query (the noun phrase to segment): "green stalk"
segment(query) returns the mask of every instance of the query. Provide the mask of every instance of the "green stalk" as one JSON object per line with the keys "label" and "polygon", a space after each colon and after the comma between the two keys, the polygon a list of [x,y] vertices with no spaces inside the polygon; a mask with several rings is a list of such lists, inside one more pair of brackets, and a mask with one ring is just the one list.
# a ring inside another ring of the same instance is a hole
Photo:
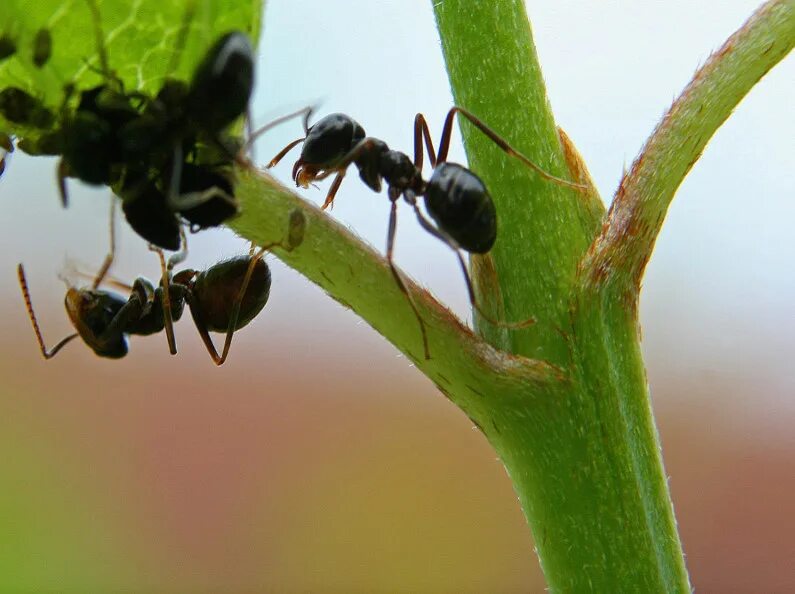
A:
{"label": "green stalk", "polygon": [[[599,210],[594,207],[594,197],[562,188],[505,163],[507,158],[466,125],[462,127],[471,166],[482,176],[493,193],[500,218],[500,235],[493,254],[499,291],[508,317],[536,315],[535,333],[515,334],[509,344],[512,353],[549,360],[568,369],[567,379],[536,401],[494,402],[492,413],[502,431],[491,439],[510,474],[535,539],[537,553],[552,592],[687,592],[690,588],[672,510],[648,398],[634,314],[621,303],[603,303],[597,295],[581,296],[578,290],[578,266],[596,232]],[[552,173],[571,177],[548,104],[523,2],[475,3],[449,0],[434,6],[455,101],[507,135],[507,140]]]}

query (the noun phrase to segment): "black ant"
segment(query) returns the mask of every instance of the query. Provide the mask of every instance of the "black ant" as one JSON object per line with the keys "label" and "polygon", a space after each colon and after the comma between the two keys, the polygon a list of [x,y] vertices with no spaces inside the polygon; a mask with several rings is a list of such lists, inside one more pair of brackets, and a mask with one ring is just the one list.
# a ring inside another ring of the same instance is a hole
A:
{"label": "black ant", "polygon": [[[128,353],[128,335],[148,335],[170,330],[172,322],[180,319],[186,302],[205,346],[216,365],[222,365],[228,357],[234,332],[241,329],[254,319],[267,303],[271,284],[271,272],[263,257],[265,252],[276,246],[291,250],[299,246],[304,238],[305,218],[299,210],[291,212],[288,238],[256,249],[246,256],[238,256],[214,265],[203,271],[189,269],[178,272],[171,277],[166,292],[162,279],[158,288],[144,278],[137,278],[131,287],[114,281],[116,285],[131,291],[127,300],[113,292],[98,289],[104,270],[89,288],[68,288],[64,305],[76,332],[65,337],[49,350],[46,346],[32,304],[23,265],[18,264],[18,278],[27,309],[41,353],[46,360],[52,358],[67,344],[79,336],[99,357],[120,358]],[[160,258],[164,278],[171,275],[171,268],[182,256],[177,254],[166,264],[161,250],[156,250]],[[220,356],[210,336],[210,331],[227,333]],[[170,349],[176,353],[173,334],[169,334]]]}
{"label": "black ant", "polygon": [[[366,136],[363,127],[350,117],[339,113],[327,116],[305,130],[306,135],[288,144],[267,166],[272,168],[295,146],[303,142],[302,153],[292,169],[292,177],[298,186],[307,187],[311,183],[336,174],[322,208],[331,206],[350,164],[355,164],[363,182],[375,192],[380,192],[383,180],[387,183],[391,208],[388,228],[386,257],[393,275],[402,292],[407,296],[420,325],[426,359],[430,358],[425,326],[393,260],[398,199],[402,196],[412,207],[420,224],[425,230],[445,243],[456,253],[463,271],[471,304],[487,322],[504,327],[519,328],[529,325],[532,320],[515,324],[500,322],[489,317],[478,306],[465,262],[459,250],[477,254],[487,254],[497,239],[497,219],[495,206],[484,184],[474,172],[460,165],[446,161],[451,137],[454,117],[457,113],[465,117],[507,154],[516,158],[546,179],[568,187],[584,189],[581,185],[551,175],[516,150],[477,117],[460,107],[454,107],[448,112],[443,128],[438,152],[434,151],[427,122],[422,114],[416,114],[414,125],[414,161],[404,153],[390,149],[384,141]],[[427,183],[422,177],[423,157],[423,139],[434,171]],[[424,198],[425,206],[435,225],[423,215],[417,202],[418,195]]]}

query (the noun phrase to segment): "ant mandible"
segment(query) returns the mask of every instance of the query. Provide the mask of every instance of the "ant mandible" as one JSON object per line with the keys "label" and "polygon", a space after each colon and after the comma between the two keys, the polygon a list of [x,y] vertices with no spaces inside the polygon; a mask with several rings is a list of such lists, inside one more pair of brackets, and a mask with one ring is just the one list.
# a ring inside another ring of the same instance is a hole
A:
{"label": "ant mandible", "polygon": [[[585,186],[551,175],[515,149],[477,117],[463,108],[456,106],[449,110],[444,123],[438,151],[434,151],[428,124],[422,114],[417,114],[414,123],[414,161],[404,153],[390,149],[386,143],[376,138],[367,137],[363,127],[347,115],[338,113],[327,116],[305,130],[305,136],[290,143],[271,160],[268,167],[273,167],[298,144],[303,143],[302,151],[292,170],[292,177],[298,186],[306,188],[311,183],[336,174],[322,208],[331,206],[349,166],[355,164],[363,182],[375,192],[380,192],[383,180],[387,185],[391,206],[387,237],[386,257],[393,275],[402,292],[407,296],[421,329],[425,358],[430,358],[425,324],[393,260],[398,199],[402,196],[412,207],[422,228],[449,246],[456,254],[463,272],[471,305],[487,322],[501,327],[522,328],[534,322],[505,323],[491,318],[477,304],[471,280],[460,250],[476,254],[488,253],[497,239],[497,219],[495,205],[482,180],[468,168],[447,161],[455,114],[464,116],[501,149],[535,171],[543,178],[564,186],[582,190]],[[431,178],[426,182],[422,176],[424,155],[423,140],[433,169]],[[426,209],[435,223],[428,220],[420,209],[416,199],[423,196]]]}
{"label": "ant mandible", "polygon": [[[271,283],[270,269],[264,259],[265,252],[278,245],[289,251],[299,246],[303,239],[305,220],[302,212],[296,210],[291,213],[287,238],[251,250],[250,255],[234,257],[214,265],[203,271],[189,269],[178,272],[171,278],[166,293],[163,282],[156,288],[146,279],[140,277],[130,286],[113,281],[118,286],[131,291],[127,300],[115,293],[97,288],[103,280],[98,274],[90,288],[68,288],[64,306],[76,332],[65,337],[49,350],[46,346],[32,304],[23,265],[18,264],[18,278],[28,314],[41,352],[45,359],[51,359],[67,344],[78,336],[99,356],[113,359],[124,357],[128,351],[128,335],[151,335],[169,329],[173,321],[179,320],[187,303],[198,331],[208,352],[216,365],[221,366],[228,357],[234,332],[244,327],[256,317],[268,301]],[[155,249],[160,257],[165,276],[170,274],[171,267],[182,258],[183,254],[175,254],[166,266],[162,251]],[[210,336],[210,331],[227,333],[220,356]],[[176,353],[176,344],[171,344],[172,352]]]}

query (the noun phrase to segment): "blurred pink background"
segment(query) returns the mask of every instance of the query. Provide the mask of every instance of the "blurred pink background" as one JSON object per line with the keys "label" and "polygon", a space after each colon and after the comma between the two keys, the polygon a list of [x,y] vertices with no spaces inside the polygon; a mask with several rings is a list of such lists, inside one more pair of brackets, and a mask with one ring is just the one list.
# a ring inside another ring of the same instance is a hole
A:
{"label": "blurred pink background", "polygon": [[[276,261],[271,301],[261,316],[235,338],[230,359],[222,369],[213,366],[187,316],[177,327],[180,354],[169,358],[163,336],[133,339],[129,356],[122,361],[102,361],[77,342],[49,363],[40,359],[19,293],[14,268],[20,260],[27,266],[33,300],[50,345],[70,330],[62,305],[64,286],[57,276],[68,261],[94,270],[107,250],[107,195],[73,186],[72,207],[61,211],[54,183],[54,162],[15,154],[0,185],[4,214],[0,220],[0,478],[0,592],[544,592],[530,536],[509,481],[485,440],[396,350],[361,321]],[[647,272],[641,306],[648,371],[675,507],[694,586],[698,592],[795,592],[795,373],[793,186],[795,123],[791,107],[795,74],[791,58],[762,81],[718,134],[679,191]],[[754,10],[756,2],[589,3],[527,3],[557,117],[586,159],[606,200],[655,123],[701,62]],[[269,1],[255,108],[261,120],[322,98],[322,113],[345,111],[395,147],[409,149],[413,114],[422,110],[437,131],[451,102],[429,3],[420,0],[336,3]],[[405,217],[398,232],[398,262],[465,317],[464,286],[452,256]],[[353,175],[343,184],[333,214],[380,248],[385,244],[387,197],[370,194]],[[245,248],[229,231],[196,236],[188,265],[199,268]],[[126,228],[115,276],[157,275],[157,262]],[[297,124],[268,135],[256,149],[262,162],[300,133]],[[309,189],[305,197],[320,203],[324,191]],[[289,161],[274,172],[288,180]],[[403,84],[387,82],[396,70]]]}

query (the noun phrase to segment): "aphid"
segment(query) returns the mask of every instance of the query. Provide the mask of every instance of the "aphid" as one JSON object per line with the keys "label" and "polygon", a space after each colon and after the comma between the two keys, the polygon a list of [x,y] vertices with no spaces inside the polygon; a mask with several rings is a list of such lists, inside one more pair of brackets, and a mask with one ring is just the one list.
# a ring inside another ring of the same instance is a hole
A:
{"label": "aphid", "polygon": [[49,129],[55,122],[55,116],[41,101],[18,87],[6,87],[0,91],[0,114],[11,123],[42,129]]}
{"label": "aphid", "polygon": [[[302,153],[292,169],[293,180],[302,187],[336,174],[323,205],[324,209],[331,205],[350,164],[357,166],[361,180],[375,192],[379,192],[385,180],[391,205],[387,237],[386,256],[396,282],[407,297],[420,325],[426,359],[430,357],[425,326],[393,260],[398,198],[402,196],[412,207],[420,224],[425,230],[445,243],[455,251],[464,274],[471,304],[487,322],[497,325],[516,328],[526,326],[530,321],[516,324],[504,323],[492,319],[479,308],[465,262],[459,250],[480,254],[487,253],[497,239],[497,218],[495,206],[484,184],[476,174],[461,165],[446,162],[454,117],[457,113],[465,117],[507,154],[516,158],[546,179],[565,186],[582,189],[580,185],[551,175],[516,150],[474,115],[457,106],[448,112],[443,129],[438,152],[434,151],[425,117],[417,113],[414,126],[414,161],[404,153],[392,150],[381,140],[366,136],[362,126],[345,114],[333,114],[323,118],[306,131],[306,136],[289,144],[269,163],[271,168],[296,145],[303,142]],[[423,140],[427,149],[433,172],[427,183],[422,177],[423,155]],[[436,224],[431,223],[420,210],[417,199],[423,196],[427,212]]]}
{"label": "aphid", "polygon": [[33,51],[32,60],[34,65],[39,68],[43,67],[50,59],[52,51],[52,38],[49,30],[44,28],[38,30],[34,36],[33,43]]}
{"label": "aphid", "polygon": [[8,33],[0,35],[0,62],[1,62],[9,58],[15,54],[17,49],[16,43],[13,37],[12,38]]}

